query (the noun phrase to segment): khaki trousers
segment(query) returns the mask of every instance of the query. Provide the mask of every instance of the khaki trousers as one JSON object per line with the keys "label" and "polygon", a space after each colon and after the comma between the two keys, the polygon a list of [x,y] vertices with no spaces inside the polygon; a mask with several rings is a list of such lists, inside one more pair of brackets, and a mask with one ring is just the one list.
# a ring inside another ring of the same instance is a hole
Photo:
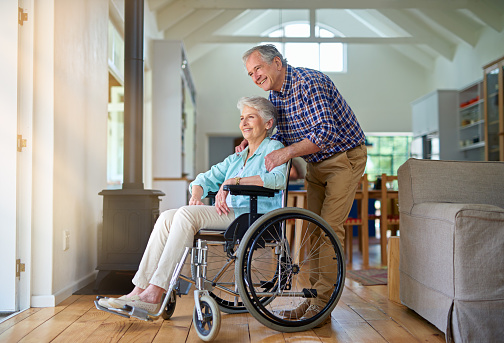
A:
{"label": "khaki trousers", "polygon": [[[359,180],[364,172],[367,159],[367,150],[364,144],[347,151],[336,154],[329,158],[320,162],[308,163],[306,176],[307,186],[307,206],[309,210],[320,215],[333,228],[344,250],[345,234],[344,223],[348,216],[352,206]],[[310,282],[319,292],[319,296],[314,304],[322,305],[327,302],[334,288],[336,278],[334,261],[332,259],[333,253],[324,250],[332,249],[332,244],[324,237],[311,237],[312,249],[314,244],[318,245],[318,266],[310,276]]]}
{"label": "khaki trousers", "polygon": [[184,206],[178,209],[170,210],[163,212],[157,220],[148,242],[147,246],[139,266],[139,269],[132,281],[135,286],[145,289],[152,284],[167,290],[176,265],[180,260],[186,247],[192,247],[195,234],[202,228],[227,228],[235,218],[234,211],[231,209],[230,213],[226,215],[219,215],[214,206],[197,205],[195,206]]}

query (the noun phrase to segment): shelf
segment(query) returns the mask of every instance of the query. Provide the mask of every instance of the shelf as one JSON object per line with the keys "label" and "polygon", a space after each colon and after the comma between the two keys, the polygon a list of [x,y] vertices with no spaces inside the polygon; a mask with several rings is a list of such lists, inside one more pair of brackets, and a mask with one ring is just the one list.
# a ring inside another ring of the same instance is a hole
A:
{"label": "shelf", "polygon": [[476,143],[466,146],[460,148],[460,151],[465,151],[474,149],[481,148],[485,146],[485,142],[484,141]]}
{"label": "shelf", "polygon": [[480,100],[478,100],[478,101],[471,104],[467,105],[463,107],[459,107],[459,111],[462,112],[475,107],[478,105],[482,104],[485,101],[482,99]]}
{"label": "shelf", "polygon": [[460,128],[460,130],[468,129],[470,128],[479,126],[483,124],[484,122],[484,120],[478,120],[480,121],[474,122],[474,123],[458,127]]}

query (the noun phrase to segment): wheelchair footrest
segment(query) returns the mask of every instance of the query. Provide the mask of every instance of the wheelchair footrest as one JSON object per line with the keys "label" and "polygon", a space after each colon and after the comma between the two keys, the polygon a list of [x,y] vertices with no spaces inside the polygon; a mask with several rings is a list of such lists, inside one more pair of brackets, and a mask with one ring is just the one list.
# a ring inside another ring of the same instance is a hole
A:
{"label": "wheelchair footrest", "polygon": [[182,279],[180,279],[177,281],[177,285],[175,289],[177,290],[177,295],[187,295],[189,292],[192,285],[192,284]]}
{"label": "wheelchair footrest", "polygon": [[304,297],[307,298],[316,298],[317,296],[317,290],[315,289],[309,289],[303,288]]}

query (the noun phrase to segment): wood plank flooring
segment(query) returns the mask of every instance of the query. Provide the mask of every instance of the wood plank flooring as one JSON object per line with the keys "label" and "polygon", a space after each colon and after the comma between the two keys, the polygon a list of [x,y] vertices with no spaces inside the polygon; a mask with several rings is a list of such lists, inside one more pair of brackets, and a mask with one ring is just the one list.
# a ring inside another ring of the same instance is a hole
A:
{"label": "wood plank flooring", "polygon": [[[248,342],[381,342],[444,342],[444,334],[412,311],[387,299],[387,286],[363,286],[347,278],[342,296],[332,315],[331,323],[321,328],[298,333],[283,333],[272,330],[264,326],[248,314],[222,314],[222,323],[219,335],[214,342],[231,342],[235,343]],[[152,322],[145,322],[135,319],[127,319],[119,316],[96,310],[93,302],[95,295],[73,295],[54,308],[31,308],[5,321],[0,324],[0,342],[70,342],[74,343],[83,342],[154,342],[200,342],[192,323],[192,316],[194,301],[191,293],[178,299],[175,313],[170,321],[159,319]],[[370,267],[380,266],[379,245],[371,245],[370,250]],[[354,263],[347,268],[362,269],[362,261],[358,253],[354,253]]]}

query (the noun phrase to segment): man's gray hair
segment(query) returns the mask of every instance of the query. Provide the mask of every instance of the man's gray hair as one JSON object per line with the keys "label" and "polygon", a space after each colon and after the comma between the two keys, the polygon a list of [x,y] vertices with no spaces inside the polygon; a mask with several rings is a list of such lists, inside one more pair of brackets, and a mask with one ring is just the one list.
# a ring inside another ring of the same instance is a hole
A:
{"label": "man's gray hair", "polygon": [[272,64],[274,57],[279,57],[282,62],[282,67],[287,67],[287,61],[277,49],[274,44],[267,44],[263,45],[255,46],[244,53],[242,58],[245,65],[251,54],[257,51],[265,62],[268,64]]}
{"label": "man's gray hair", "polygon": [[267,99],[263,97],[258,96],[254,97],[243,97],[239,100],[237,104],[237,108],[242,112],[244,107],[247,106],[256,109],[263,120],[264,124],[271,119],[273,119],[273,125],[267,131],[267,136],[269,137],[272,135],[273,131],[276,126],[278,113],[276,107]]}

